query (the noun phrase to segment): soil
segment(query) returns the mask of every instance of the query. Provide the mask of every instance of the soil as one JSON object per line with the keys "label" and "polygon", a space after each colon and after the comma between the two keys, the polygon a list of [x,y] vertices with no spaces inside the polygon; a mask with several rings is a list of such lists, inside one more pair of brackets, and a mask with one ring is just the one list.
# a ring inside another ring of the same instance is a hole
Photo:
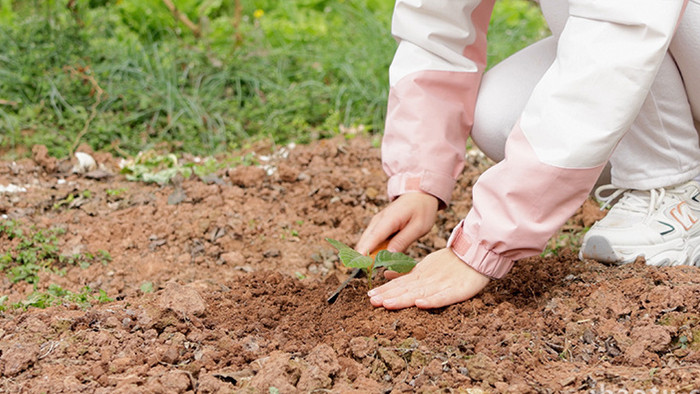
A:
{"label": "soil", "polygon": [[[19,185],[27,191],[0,194],[0,213],[20,222],[25,230],[59,228],[66,231],[57,239],[63,254],[109,252],[113,259],[106,264],[73,265],[42,271],[36,289],[44,292],[50,283],[77,293],[86,286],[104,290],[113,301],[81,307],[73,303],[25,310],[8,308],[0,317],[0,392],[230,393],[361,392],[606,392],[610,390],[673,390],[684,393],[700,387],[700,269],[693,267],[648,267],[641,261],[617,268],[579,259],[565,246],[549,256],[520,260],[509,275],[492,283],[475,299],[441,309],[389,311],[370,307],[365,278],[354,279],[332,305],[325,299],[350,272],[339,264],[325,236],[353,245],[374,213],[387,204],[379,152],[367,137],[337,138],[303,146],[277,148],[262,144],[250,148],[263,166],[238,166],[201,178],[193,177],[164,186],[126,181],[110,154],[93,153],[100,168],[84,175],[71,173],[73,163],[48,156],[45,149],[34,147],[34,160],[0,163],[0,185]],[[444,246],[450,231],[469,210],[471,187],[489,163],[475,150],[456,188],[454,205],[440,212],[436,226],[409,251],[416,259]],[[24,281],[13,283],[3,274],[0,293],[8,296],[5,306],[25,299],[35,288]],[[569,233],[590,225],[601,214],[589,201],[564,227]],[[7,252],[14,243],[0,237],[0,251]]]}

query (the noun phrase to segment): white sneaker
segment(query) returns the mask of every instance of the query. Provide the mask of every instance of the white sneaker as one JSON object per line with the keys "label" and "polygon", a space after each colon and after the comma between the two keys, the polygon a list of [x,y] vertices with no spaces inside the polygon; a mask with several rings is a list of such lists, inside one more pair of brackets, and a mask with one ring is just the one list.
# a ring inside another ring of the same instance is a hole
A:
{"label": "white sneaker", "polygon": [[[618,197],[623,195],[604,218],[594,224],[584,237],[579,257],[607,263],[620,264],[633,262],[638,256],[643,256],[648,265],[660,266],[691,265],[700,266],[700,182],[691,181],[671,188],[652,189],[647,191],[619,189],[611,185],[600,186],[594,195],[607,206]],[[601,197],[601,192],[615,190],[607,197]]]}

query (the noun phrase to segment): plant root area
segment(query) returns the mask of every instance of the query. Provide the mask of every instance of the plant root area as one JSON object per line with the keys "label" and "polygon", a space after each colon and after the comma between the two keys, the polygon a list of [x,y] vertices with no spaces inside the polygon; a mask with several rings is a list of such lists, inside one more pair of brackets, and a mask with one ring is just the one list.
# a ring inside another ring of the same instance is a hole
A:
{"label": "plant root area", "polygon": [[[475,299],[441,309],[389,311],[372,307],[367,299],[367,278],[355,278],[332,305],[325,300],[350,273],[337,259],[325,236],[353,245],[373,215],[388,203],[379,152],[367,137],[337,138],[301,146],[280,148],[260,143],[241,154],[255,155],[257,165],[229,167],[206,176],[177,179],[165,186],[127,181],[110,154],[93,153],[102,170],[82,175],[71,173],[71,161],[52,158],[36,146],[33,159],[0,163],[0,185],[15,184],[27,191],[0,194],[0,213],[19,224],[26,235],[41,229],[61,228],[56,244],[65,255],[108,252],[112,261],[72,264],[58,262],[39,271],[37,284],[13,280],[6,265],[0,286],[0,295],[8,295],[0,320],[0,392],[190,393],[429,392],[601,392],[629,390],[690,392],[700,387],[700,269],[696,267],[649,267],[641,260],[625,266],[606,266],[593,261],[580,261],[568,247],[555,244],[555,254],[521,260],[504,279],[494,281]],[[451,229],[469,212],[472,186],[490,163],[477,152],[471,152],[449,208],[440,212],[436,226],[408,251],[417,260],[445,245]],[[75,293],[86,287],[103,290],[113,300],[87,305],[64,301],[43,309],[10,307],[52,284]],[[600,216],[594,203],[588,201],[557,236],[585,228]],[[1,253],[11,252],[18,244],[4,235],[0,245]]]}

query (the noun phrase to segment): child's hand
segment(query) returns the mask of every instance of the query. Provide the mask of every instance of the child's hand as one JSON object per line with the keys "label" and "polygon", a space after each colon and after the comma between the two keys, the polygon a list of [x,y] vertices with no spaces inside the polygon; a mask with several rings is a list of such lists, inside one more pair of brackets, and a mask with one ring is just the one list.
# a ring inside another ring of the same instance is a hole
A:
{"label": "child's hand", "polygon": [[368,292],[371,304],[376,307],[382,306],[387,309],[401,309],[413,306],[423,309],[437,308],[468,300],[480,292],[491,281],[488,277],[476,271],[461,260],[448,247],[432,253],[416,265],[412,271]]}
{"label": "child's hand", "polygon": [[373,217],[369,225],[362,235],[356,246],[356,250],[365,256],[383,241],[389,238],[392,234],[396,233],[389,243],[387,250],[394,252],[404,252],[411,243],[429,232],[437,217],[438,205],[438,199],[432,195],[421,192],[411,192],[402,195]]}

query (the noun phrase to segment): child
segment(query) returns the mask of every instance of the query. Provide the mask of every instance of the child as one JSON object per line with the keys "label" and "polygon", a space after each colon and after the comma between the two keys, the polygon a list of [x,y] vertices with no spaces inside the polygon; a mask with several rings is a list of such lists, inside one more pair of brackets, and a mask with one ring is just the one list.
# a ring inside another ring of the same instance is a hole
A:
{"label": "child", "polygon": [[588,195],[609,159],[612,165],[612,185],[598,191],[614,190],[609,198],[622,197],[606,216],[585,235],[581,257],[616,263],[631,262],[639,253],[653,264],[700,264],[700,184],[692,179],[700,174],[700,148],[697,129],[700,112],[700,0],[613,0],[543,0],[541,5],[554,36],[523,50],[489,72],[479,93],[481,74],[485,66],[486,32],[494,0],[397,0],[392,27],[399,44],[390,72],[391,86],[382,154],[392,203],[374,217],[356,245],[358,251],[365,254],[393,233],[388,249],[401,252],[432,228],[438,209],[449,204],[453,185],[463,166],[465,144],[470,131],[476,144],[494,160],[503,160],[482,175],[473,190],[473,209],[454,230],[446,248],[430,254],[405,276],[387,272],[390,282],[369,292],[371,304],[393,310],[408,307],[435,308],[466,300],[479,293],[492,278],[504,277],[515,260],[540,253],[549,237],[569,218]]}

